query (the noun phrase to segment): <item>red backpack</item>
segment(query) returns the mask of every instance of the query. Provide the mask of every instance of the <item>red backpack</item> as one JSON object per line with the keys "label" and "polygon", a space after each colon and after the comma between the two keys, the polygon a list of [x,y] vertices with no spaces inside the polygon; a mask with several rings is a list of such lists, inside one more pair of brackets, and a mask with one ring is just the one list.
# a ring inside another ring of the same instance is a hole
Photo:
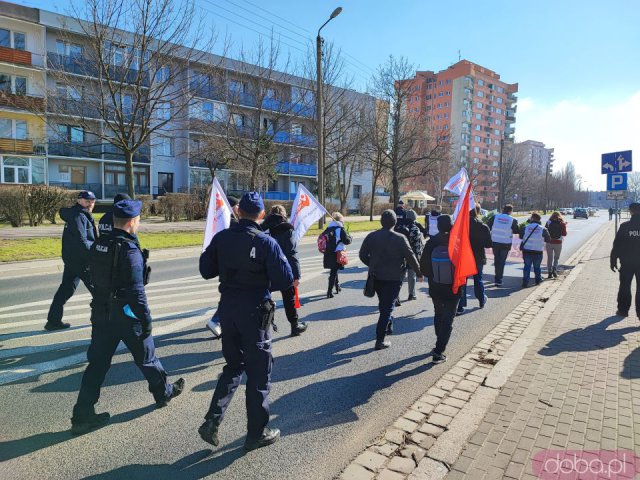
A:
{"label": "red backpack", "polygon": [[324,254],[326,250],[328,242],[328,238],[327,234],[323,232],[318,236],[317,241],[317,247],[319,252]]}

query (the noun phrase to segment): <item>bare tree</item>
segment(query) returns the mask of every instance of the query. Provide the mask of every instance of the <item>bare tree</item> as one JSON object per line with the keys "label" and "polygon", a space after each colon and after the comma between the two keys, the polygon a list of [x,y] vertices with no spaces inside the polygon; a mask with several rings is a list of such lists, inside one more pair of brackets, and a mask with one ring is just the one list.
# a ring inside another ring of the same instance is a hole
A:
{"label": "bare tree", "polygon": [[373,80],[374,95],[389,103],[390,107],[389,126],[389,151],[387,168],[391,181],[392,201],[395,205],[399,200],[401,187],[405,180],[431,174],[437,166],[449,158],[450,146],[450,139],[448,135],[439,135],[432,132],[425,116],[408,115],[407,102],[410,95],[410,83],[406,81],[414,74],[416,68],[403,57],[396,59],[391,55],[385,64],[380,66]]}
{"label": "bare tree", "polygon": [[632,172],[628,174],[628,195],[629,195],[628,199],[632,202],[636,202],[640,201],[640,172]]}
{"label": "bare tree", "polygon": [[[189,86],[189,71],[191,64],[210,61],[208,54],[214,43],[213,32],[208,36],[194,5],[194,0],[86,0],[73,8],[68,23],[63,25],[60,40],[66,51],[49,56],[50,67],[49,74],[57,84],[56,91],[48,95],[47,115],[45,119],[59,135],[61,142],[87,156],[125,159],[128,195],[135,197],[133,162],[148,157],[152,140],[162,144],[170,142],[170,132],[175,131],[186,112],[196,92]],[[57,128],[60,118],[55,115],[70,115],[71,131]]]}
{"label": "bare tree", "polygon": [[367,112],[367,123],[366,130],[370,136],[367,145],[369,152],[367,159],[368,166],[371,170],[372,174],[372,179],[370,205],[370,220],[373,220],[375,197],[376,190],[383,175],[386,170],[389,163],[389,147],[388,130],[389,104],[380,100],[376,100],[374,109]]}
{"label": "bare tree", "polygon": [[503,159],[501,171],[500,181],[502,185],[504,203],[508,203],[507,200],[511,201],[516,195],[522,195],[523,190],[527,189],[527,180],[531,180],[530,171],[530,165],[527,164],[528,158],[525,150],[517,145],[510,141],[505,141],[503,149]]}

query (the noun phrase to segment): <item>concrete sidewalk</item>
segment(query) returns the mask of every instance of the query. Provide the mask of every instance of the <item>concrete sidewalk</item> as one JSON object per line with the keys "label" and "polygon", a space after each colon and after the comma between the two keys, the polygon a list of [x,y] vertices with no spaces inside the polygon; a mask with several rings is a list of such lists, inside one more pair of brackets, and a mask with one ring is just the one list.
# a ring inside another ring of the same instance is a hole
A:
{"label": "concrete sidewalk", "polygon": [[[632,449],[640,443],[640,346],[640,324],[635,316],[624,319],[615,316],[617,276],[609,271],[608,258],[614,231],[604,227],[568,261],[560,279],[544,282],[464,357],[454,365],[444,364],[433,367],[442,369],[443,376],[343,471],[341,478],[348,480],[379,479],[383,480],[474,479],[584,478],[580,477],[535,476],[545,465],[545,450],[569,450]],[[634,478],[594,476],[589,478]]]}

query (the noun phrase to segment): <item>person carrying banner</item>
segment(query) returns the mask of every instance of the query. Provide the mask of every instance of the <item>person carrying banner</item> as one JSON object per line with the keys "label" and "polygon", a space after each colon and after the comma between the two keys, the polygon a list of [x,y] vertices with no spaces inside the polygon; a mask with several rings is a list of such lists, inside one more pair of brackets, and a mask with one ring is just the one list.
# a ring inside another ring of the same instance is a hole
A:
{"label": "person carrying banner", "polygon": [[344,269],[344,266],[338,262],[337,253],[344,250],[346,245],[348,245],[352,242],[352,238],[345,229],[343,222],[344,218],[341,213],[337,212],[332,214],[333,221],[331,221],[323,233],[327,238],[327,246],[324,253],[323,266],[330,270],[328,283],[327,298],[334,298],[333,291],[334,287],[337,295],[341,290],[339,282],[338,271]]}
{"label": "person carrying banner", "polygon": [[296,307],[296,289],[298,288],[301,275],[300,263],[298,258],[297,243],[293,238],[294,226],[287,221],[286,209],[281,205],[274,205],[271,209],[270,213],[265,219],[261,225],[262,230],[269,234],[278,243],[286,257],[291,267],[294,279],[293,284],[288,288],[281,291],[286,315],[291,327],[291,336],[298,336],[307,330],[308,324],[300,321]]}

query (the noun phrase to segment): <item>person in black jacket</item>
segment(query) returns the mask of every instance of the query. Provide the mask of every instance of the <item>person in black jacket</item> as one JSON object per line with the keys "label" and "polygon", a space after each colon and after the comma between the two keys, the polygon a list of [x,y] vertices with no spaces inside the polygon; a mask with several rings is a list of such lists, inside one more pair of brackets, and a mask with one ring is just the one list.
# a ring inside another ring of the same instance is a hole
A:
{"label": "person in black jacket", "polygon": [[[436,345],[432,352],[433,356],[433,363],[443,363],[448,359],[444,353],[452,332],[452,327],[456,309],[460,296],[460,289],[457,294],[452,291],[453,279],[453,266],[448,258],[448,253],[444,259],[439,257],[434,261],[434,252],[439,247],[448,247],[452,223],[450,215],[439,215],[438,220],[438,234],[430,238],[425,247],[420,262],[421,272],[429,278],[429,292],[434,305],[434,325],[436,336]],[[439,271],[448,265],[450,271],[451,283],[444,282],[444,277]],[[439,267],[437,272],[434,268],[434,262]]]}
{"label": "person in black jacket", "polygon": [[295,304],[295,290],[299,285],[299,281],[301,277],[301,272],[300,263],[298,257],[297,246],[293,238],[293,234],[294,226],[287,221],[286,210],[282,205],[274,205],[271,209],[271,213],[265,219],[261,225],[262,230],[269,233],[270,236],[275,239],[285,255],[290,265],[294,278],[293,284],[285,290],[281,291],[284,306],[287,318],[291,326],[291,336],[298,336],[306,330],[308,325],[304,322],[300,322]]}
{"label": "person in black jacket", "polygon": [[92,214],[96,198],[92,191],[81,191],[78,195],[77,203],[73,207],[60,209],[60,216],[65,222],[62,239],[62,257],[64,268],[61,284],[55,294],[47,316],[47,322],[44,328],[49,331],[69,328],[71,324],[62,322],[64,305],[75,292],[81,279],[91,293],[91,287],[88,269],[90,248],[97,238],[97,230]]}
{"label": "person in black jacket", "polygon": [[353,240],[344,227],[342,213],[336,212],[332,216],[333,220],[322,233],[327,234],[328,240],[326,249],[324,253],[323,266],[330,270],[328,287],[327,298],[333,298],[333,287],[334,288],[337,295],[341,290],[339,282],[338,271],[344,269],[343,265],[338,264],[336,254],[338,251],[345,250],[345,246],[350,244]]}
{"label": "person in black jacket", "polygon": [[617,315],[627,317],[632,302],[631,283],[635,275],[636,285],[635,305],[637,317],[640,317],[640,256],[638,253],[640,250],[640,203],[630,203],[629,210],[631,216],[630,220],[621,224],[614,240],[612,250],[610,256],[610,264],[611,270],[615,272],[618,268],[617,263],[618,259],[620,260],[619,277],[619,287],[617,299]]}
{"label": "person in black jacket", "polygon": [[[476,263],[477,270],[477,274],[473,276],[474,284],[474,293],[476,298],[479,302],[479,307],[483,309],[487,301],[483,280],[483,269],[487,259],[485,249],[492,247],[491,232],[488,226],[483,223],[479,217],[480,206],[476,206],[475,209],[470,210],[470,241]],[[466,290],[466,285],[461,287],[462,292],[460,300],[457,310],[458,314],[464,313],[464,309],[467,305]]]}
{"label": "person in black jacket", "polygon": [[[405,220],[404,224],[400,226],[396,225],[395,231],[404,235],[407,239],[411,248],[417,259],[421,257],[422,251],[424,247],[424,237],[428,236],[428,232],[421,224],[417,222],[417,215],[414,210],[410,209],[405,211]],[[417,275],[415,271],[409,268],[407,271],[408,285],[408,296],[407,301],[417,300],[415,287]],[[400,306],[400,301],[396,300],[396,306]]]}
{"label": "person in black jacket", "polygon": [[369,267],[369,275],[374,277],[375,291],[378,297],[380,314],[377,325],[375,349],[380,350],[390,347],[390,342],[385,341],[385,334],[393,334],[392,315],[395,301],[398,297],[406,271],[407,265],[413,269],[421,281],[420,266],[406,238],[393,230],[397,220],[396,214],[391,210],[385,210],[381,216],[381,229],[367,235],[360,248],[359,257],[362,262]]}
{"label": "person in black jacket", "polygon": [[[100,235],[110,234],[113,229],[113,211],[109,211],[104,214],[100,220],[98,224],[98,230]],[[122,200],[129,200],[131,199],[129,195],[125,193],[119,193],[114,196],[113,205]]]}

